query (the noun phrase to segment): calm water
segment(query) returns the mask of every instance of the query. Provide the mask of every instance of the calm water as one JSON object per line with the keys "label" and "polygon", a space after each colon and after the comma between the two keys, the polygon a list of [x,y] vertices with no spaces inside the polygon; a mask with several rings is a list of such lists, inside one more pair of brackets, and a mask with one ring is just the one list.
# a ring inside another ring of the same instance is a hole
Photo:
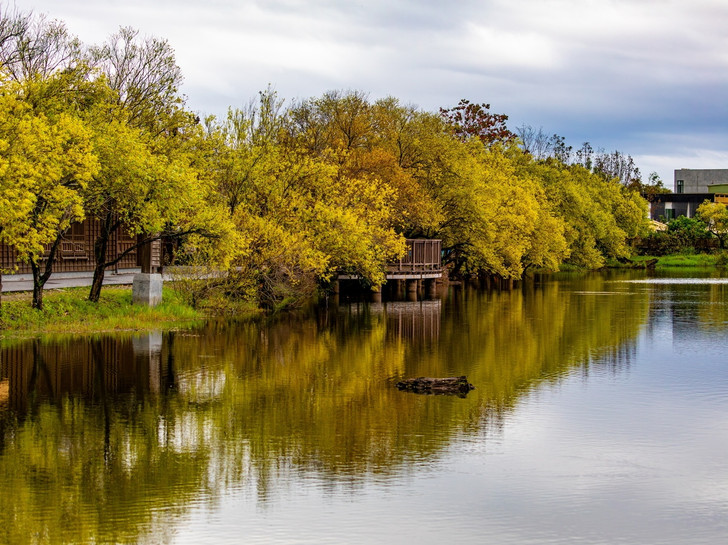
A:
{"label": "calm water", "polygon": [[[728,279],[695,274],[691,277],[657,278],[623,274],[565,278],[510,292],[452,291],[434,302],[343,305],[308,318],[288,316],[268,325],[215,323],[199,331],[97,339],[4,344],[0,357],[0,543],[478,543],[509,544],[580,543],[671,544],[724,543],[728,536]],[[417,395],[396,390],[394,384],[403,377],[464,375],[477,387],[466,398]]]}

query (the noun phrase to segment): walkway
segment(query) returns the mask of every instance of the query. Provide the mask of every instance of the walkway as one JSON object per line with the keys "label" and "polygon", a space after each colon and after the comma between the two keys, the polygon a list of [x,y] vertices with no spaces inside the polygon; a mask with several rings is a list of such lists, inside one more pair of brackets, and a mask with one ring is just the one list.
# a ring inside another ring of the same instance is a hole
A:
{"label": "walkway", "polygon": [[[93,276],[93,272],[58,272],[53,274],[45,285],[45,289],[55,289],[62,288],[91,286]],[[2,292],[32,291],[33,287],[31,274],[7,274],[2,276]],[[104,278],[104,285],[131,285],[133,281],[133,276],[141,271],[140,267],[131,269],[120,269],[118,273],[107,271]]]}

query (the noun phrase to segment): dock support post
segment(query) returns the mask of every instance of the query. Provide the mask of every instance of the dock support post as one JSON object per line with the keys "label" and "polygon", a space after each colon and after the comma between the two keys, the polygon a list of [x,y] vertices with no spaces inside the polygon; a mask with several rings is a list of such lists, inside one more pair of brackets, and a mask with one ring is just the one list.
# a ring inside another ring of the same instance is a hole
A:
{"label": "dock support post", "polygon": [[425,287],[425,294],[426,298],[430,299],[434,299],[437,295],[436,280],[434,279],[428,279],[424,281]]}
{"label": "dock support post", "polygon": [[419,281],[415,279],[416,280],[407,280],[407,301],[417,301],[418,297]]}
{"label": "dock support post", "polygon": [[405,298],[406,290],[406,281],[401,279],[395,281],[396,292],[395,295],[396,299],[401,300]]}

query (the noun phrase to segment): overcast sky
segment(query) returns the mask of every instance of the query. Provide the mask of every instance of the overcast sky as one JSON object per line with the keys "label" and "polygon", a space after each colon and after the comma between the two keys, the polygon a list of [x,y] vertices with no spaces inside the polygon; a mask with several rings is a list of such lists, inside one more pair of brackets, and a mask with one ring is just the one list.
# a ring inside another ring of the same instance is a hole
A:
{"label": "overcast sky", "polygon": [[675,168],[728,168],[728,0],[344,0],[15,0],[14,6],[65,21],[70,31],[87,43],[101,43],[121,26],[133,26],[144,35],[166,38],[175,50],[184,78],[189,107],[204,114],[224,114],[229,106],[243,106],[270,84],[283,99],[314,97],[333,89],[365,91],[373,99],[390,95],[430,111],[456,105],[461,98],[490,103],[492,112],[508,114],[510,129],[526,124],[562,135],[575,148],[587,140],[595,147],[632,154],[645,177],[656,170],[670,188]]}

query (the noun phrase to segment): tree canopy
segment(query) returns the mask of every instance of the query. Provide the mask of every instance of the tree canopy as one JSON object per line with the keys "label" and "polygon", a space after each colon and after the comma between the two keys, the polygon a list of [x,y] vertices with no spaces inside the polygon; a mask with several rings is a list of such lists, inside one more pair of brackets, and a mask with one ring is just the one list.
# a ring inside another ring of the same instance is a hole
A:
{"label": "tree canopy", "polygon": [[463,100],[453,108],[428,113],[391,97],[373,100],[360,91],[330,91],[318,97],[286,102],[270,87],[244,108],[231,108],[224,119],[206,118],[188,110],[181,92],[182,74],[169,44],[163,39],[141,37],[135,29],[122,28],[101,45],[86,47],[68,33],[63,23],[24,13],[2,14],[0,41],[0,242],[14,247],[22,259],[32,263],[39,291],[50,274],[55,248],[72,222],[91,217],[101,225],[94,245],[95,279],[89,298],[97,301],[105,269],[115,263],[108,258],[107,245],[116,230],[140,235],[140,245],[165,235],[176,240],[176,262],[228,268],[242,295],[272,309],[314,292],[340,272],[355,274],[373,287],[384,283],[386,263],[403,255],[406,237],[440,238],[450,275],[480,274],[518,280],[532,267],[555,270],[566,261],[585,267],[601,267],[607,258],[627,256],[630,241],[642,233],[646,224],[646,202],[630,189],[640,178],[630,156],[594,152],[587,142],[575,154],[559,135],[546,138],[542,130],[508,130],[506,115],[491,113],[489,104]]}

